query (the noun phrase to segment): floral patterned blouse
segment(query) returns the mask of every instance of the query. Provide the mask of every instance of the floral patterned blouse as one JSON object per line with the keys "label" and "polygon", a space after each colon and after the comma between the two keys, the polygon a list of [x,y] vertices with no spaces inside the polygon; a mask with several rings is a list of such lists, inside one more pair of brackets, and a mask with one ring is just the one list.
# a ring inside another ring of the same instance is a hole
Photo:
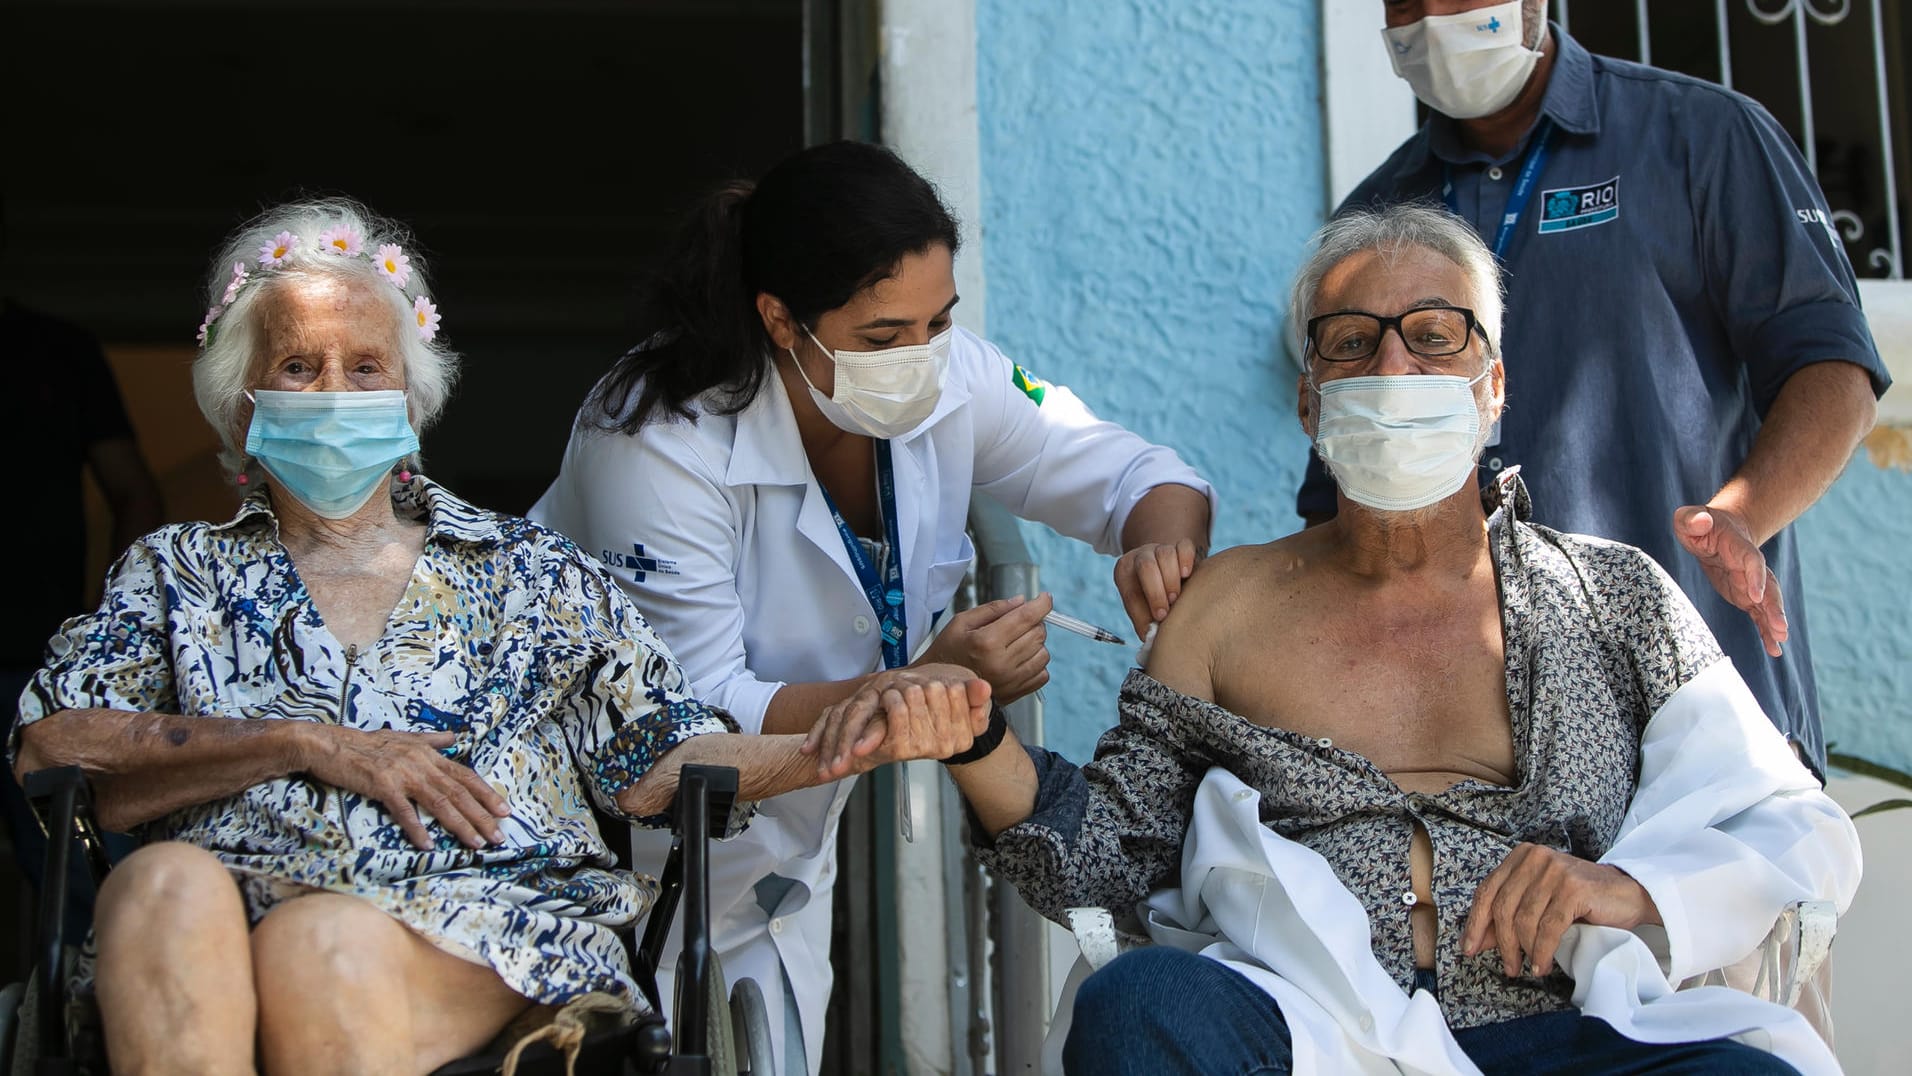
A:
{"label": "floral patterned blouse", "polygon": [[1492,497],[1490,544],[1501,596],[1507,694],[1518,773],[1513,788],[1470,778],[1434,795],[1407,793],[1365,757],[1320,739],[1250,722],[1211,702],[1183,695],[1135,669],[1121,688],[1119,725],[1102,736],[1092,763],[1081,768],[1050,752],[1029,748],[1040,781],[1034,813],[978,851],[984,864],[1013,883],[1036,910],[1060,921],[1070,907],[1108,907],[1122,920],[1153,888],[1175,884],[1195,789],[1210,766],[1223,766],[1260,792],[1264,825],[1320,854],[1368,912],[1374,956],[1407,993],[1415,988],[1409,844],[1416,823],[1427,830],[1434,850],[1432,889],[1438,923],[1435,976],[1439,1001],[1451,1027],[1466,1028],[1569,1007],[1572,985],[1565,975],[1505,977],[1497,950],[1464,957],[1458,943],[1478,885],[1521,842],[1533,842],[1594,861],[1617,835],[1638,781],[1640,736],[1651,716],[1677,688],[1724,656],[1689,602],[1657,563],[1635,547],[1528,525],[1526,493],[1510,470]]}
{"label": "floral patterned blouse", "polygon": [[589,807],[618,813],[614,800],[671,747],[695,735],[736,730],[730,718],[688,696],[684,673],[620,588],[565,537],[527,521],[474,508],[422,476],[392,487],[396,511],[427,523],[425,548],[381,638],[362,652],[341,646],[327,629],[285,549],[263,492],[250,496],[230,523],[169,525],[135,543],[114,566],[99,611],[68,621],[51,642],[51,656],[21,698],[21,726],[64,709],[101,708],[247,720],[305,721],[360,729],[455,733],[452,757],[470,766],[509,801],[503,845],[473,851],[433,821],[434,850],[415,849],[378,801],[297,775],[264,782],[236,795],[176,811],[140,827],[143,840],[185,840],[217,854],[238,878],[254,923],[280,901],[317,889],[347,893],[371,902],[445,950],[494,968],[510,987],[541,1003],[559,1003],[594,989],[638,998],[617,934],[643,916],[656,892],[656,882],[618,869]]}

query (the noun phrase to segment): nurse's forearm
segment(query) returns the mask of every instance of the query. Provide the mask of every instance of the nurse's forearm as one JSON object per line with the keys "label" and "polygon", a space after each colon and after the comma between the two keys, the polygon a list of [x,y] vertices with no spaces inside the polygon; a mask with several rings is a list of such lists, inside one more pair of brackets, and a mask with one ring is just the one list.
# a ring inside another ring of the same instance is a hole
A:
{"label": "nurse's forearm", "polygon": [[766,710],[762,730],[765,735],[788,734],[808,735],[825,709],[851,696],[876,674],[844,680],[785,684],[773,695]]}
{"label": "nurse's forearm", "polygon": [[1135,506],[1124,523],[1121,539],[1124,551],[1150,543],[1171,545],[1188,538],[1194,543],[1198,556],[1205,557],[1209,547],[1210,509],[1208,497],[1196,489],[1178,484],[1165,484],[1151,489]]}
{"label": "nurse's forearm", "polygon": [[803,735],[755,735],[715,733],[694,737],[672,748],[640,780],[617,797],[619,808],[640,817],[663,813],[673,801],[683,765],[729,766],[739,770],[738,801],[759,801],[820,783],[815,758],[800,753]]}
{"label": "nurse's forearm", "polygon": [[1006,829],[1028,818],[1035,809],[1038,781],[1034,766],[1014,733],[1010,731],[989,755],[973,763],[946,768],[988,834],[992,839]]}

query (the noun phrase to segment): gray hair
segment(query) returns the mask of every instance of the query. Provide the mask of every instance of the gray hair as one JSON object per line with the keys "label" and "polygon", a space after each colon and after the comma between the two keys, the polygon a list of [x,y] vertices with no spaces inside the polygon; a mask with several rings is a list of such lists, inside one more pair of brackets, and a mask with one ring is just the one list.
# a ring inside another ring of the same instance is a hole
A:
{"label": "gray hair", "polygon": [[[247,470],[243,430],[238,427],[239,408],[256,372],[259,302],[280,278],[322,276],[378,282],[375,293],[386,296],[396,321],[410,423],[421,435],[436,421],[449,397],[459,370],[460,356],[438,337],[426,342],[415,329],[414,299],[431,295],[425,263],[404,226],[377,215],[353,200],[338,198],[291,202],[266,210],[234,232],[213,258],[206,293],[208,308],[222,307],[192,366],[193,391],[200,410],[222,440],[221,464],[233,475]],[[409,259],[410,276],[402,290],[381,277],[369,255],[385,243],[400,245]],[[342,257],[322,251],[321,232],[344,226],[357,232],[368,257]],[[281,232],[289,232],[299,240],[280,268],[265,269],[259,264],[260,250]],[[237,265],[243,265],[255,282],[240,289],[229,305],[222,304]]]}
{"label": "gray hair", "polygon": [[1306,330],[1322,280],[1338,265],[1358,253],[1375,252],[1387,259],[1408,248],[1421,248],[1440,255],[1462,269],[1473,293],[1468,300],[1487,339],[1486,355],[1490,361],[1500,358],[1499,345],[1503,314],[1504,293],[1494,256],[1469,224],[1440,207],[1422,203],[1406,203],[1382,208],[1353,210],[1334,218],[1311,238],[1311,254],[1298,273],[1291,293],[1289,319],[1295,353],[1307,369],[1304,349]]}

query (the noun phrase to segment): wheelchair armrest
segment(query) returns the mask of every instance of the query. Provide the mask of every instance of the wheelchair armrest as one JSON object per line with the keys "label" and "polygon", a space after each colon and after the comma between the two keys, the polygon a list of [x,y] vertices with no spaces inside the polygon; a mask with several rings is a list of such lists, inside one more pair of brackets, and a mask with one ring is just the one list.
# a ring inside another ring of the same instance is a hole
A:
{"label": "wheelchair armrest", "polygon": [[[1837,909],[1831,901],[1807,900],[1790,903],[1784,908],[1756,951],[1759,961],[1750,986],[1740,986],[1751,994],[1787,1007],[1795,1006],[1805,984],[1813,978],[1827,957],[1837,928]],[[1729,981],[1726,969],[1722,967],[1691,978],[1679,987],[1741,985]]]}
{"label": "wheelchair armrest", "polygon": [[1121,951],[1120,942],[1111,912],[1107,909],[1098,907],[1075,907],[1066,910],[1069,927],[1082,957],[1092,970],[1099,970],[1114,959]]}
{"label": "wheelchair armrest", "polygon": [[[1753,991],[1787,1007],[1795,1006],[1805,983],[1811,980],[1827,957],[1837,928],[1837,909],[1832,901],[1810,900],[1793,903],[1782,914],[1762,947],[1761,967]],[[1790,951],[1792,959],[1789,965],[1779,958],[1784,951]]]}

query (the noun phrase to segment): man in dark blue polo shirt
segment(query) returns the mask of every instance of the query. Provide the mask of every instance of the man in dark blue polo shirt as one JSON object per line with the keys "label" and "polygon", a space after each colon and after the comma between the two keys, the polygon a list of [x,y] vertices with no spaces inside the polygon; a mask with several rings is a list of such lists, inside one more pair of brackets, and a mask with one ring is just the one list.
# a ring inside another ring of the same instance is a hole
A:
{"label": "man in dark blue polo shirt", "polygon": [[[1788,136],[1758,103],[1716,85],[1643,65],[1594,56],[1543,19],[1544,0],[1389,0],[1384,9],[1395,67],[1435,115],[1347,198],[1343,208],[1418,199],[1445,202],[1497,250],[1508,291],[1504,354],[1515,393],[1482,463],[1492,472],[1519,465],[1532,493],[1537,523],[1631,543],[1652,553],[1690,596],[1770,717],[1823,776],[1825,751],[1808,646],[1798,556],[1789,524],[1829,488],[1873,422],[1876,397],[1890,382],[1858,305],[1853,273],[1834,233],[1822,193]],[[1334,514],[1334,483],[1313,457],[1297,505],[1311,523]]]}

